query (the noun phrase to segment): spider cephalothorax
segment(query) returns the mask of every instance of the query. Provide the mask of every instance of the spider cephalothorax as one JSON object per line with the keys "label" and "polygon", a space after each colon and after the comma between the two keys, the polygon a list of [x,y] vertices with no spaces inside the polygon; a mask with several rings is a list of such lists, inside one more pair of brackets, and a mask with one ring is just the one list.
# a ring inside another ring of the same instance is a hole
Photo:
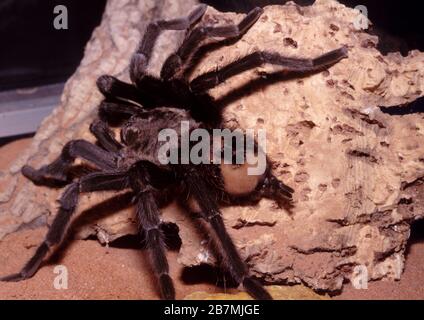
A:
{"label": "spider cephalothorax", "polygon": [[[59,210],[44,240],[33,256],[19,273],[4,277],[2,281],[19,281],[33,276],[51,247],[61,242],[77,205],[80,193],[108,190],[132,189],[140,232],[144,235],[151,262],[157,278],[162,298],[173,299],[175,295],[173,284],[168,272],[168,265],[165,254],[164,237],[160,228],[160,197],[178,200],[188,210],[199,216],[215,240],[225,266],[237,282],[241,283],[252,296],[259,299],[271,298],[258,280],[252,278],[225,228],[219,206],[254,202],[264,197],[272,199],[279,205],[290,205],[293,190],[280,181],[272,174],[268,158],[263,172],[255,176],[248,175],[248,164],[233,165],[212,163],[179,162],[162,163],[157,156],[164,142],[158,138],[163,129],[173,129],[177,132],[181,123],[188,123],[188,134],[197,129],[212,130],[222,127],[220,108],[207,91],[233,76],[266,63],[283,66],[285,71],[304,74],[322,70],[336,63],[347,56],[347,49],[343,47],[313,59],[289,58],[273,52],[255,51],[219,69],[208,72],[189,81],[186,76],[194,55],[208,37],[237,40],[255,23],[262,13],[260,8],[252,10],[238,25],[210,26],[196,26],[206,11],[206,6],[200,4],[186,18],[159,21],[149,24],[142,40],[132,58],[130,65],[130,76],[132,84],[125,83],[111,76],[102,76],[97,80],[98,87],[105,97],[99,108],[101,117],[93,122],[90,129],[100,146],[81,140],[74,140],[67,143],[58,158],[50,164],[37,170],[25,165],[21,172],[36,184],[52,186],[67,186],[60,199]],[[146,71],[157,36],[164,30],[186,30],[187,34],[177,51],[165,61],[159,78],[149,75]],[[76,157],[81,158],[95,166],[98,170],[79,177],[72,177],[70,169]],[[120,142],[116,139],[108,124],[109,119],[122,118]],[[172,147],[180,152],[188,152],[181,146],[184,137],[181,133]]]}

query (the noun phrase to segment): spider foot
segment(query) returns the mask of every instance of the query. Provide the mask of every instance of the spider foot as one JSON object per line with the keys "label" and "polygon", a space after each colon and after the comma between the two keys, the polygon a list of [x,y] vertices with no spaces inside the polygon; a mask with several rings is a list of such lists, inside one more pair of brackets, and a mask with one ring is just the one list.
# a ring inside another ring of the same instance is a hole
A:
{"label": "spider foot", "polygon": [[28,278],[24,275],[20,273],[15,273],[17,274],[13,274],[2,277],[0,277],[0,281],[3,282],[18,282],[26,279]]}
{"label": "spider foot", "polygon": [[272,300],[271,296],[261,284],[260,282],[252,278],[248,277],[243,280],[243,286],[250,295],[254,298],[258,300]]}
{"label": "spider foot", "polygon": [[162,299],[167,300],[175,300],[175,291],[171,277],[167,274],[164,274],[159,277],[159,284]]}
{"label": "spider foot", "polygon": [[21,169],[22,174],[27,178],[37,185],[52,185],[50,184],[63,185],[69,183],[68,178],[65,172],[63,171],[50,172],[47,174],[43,168],[37,170],[30,166],[26,165]]}

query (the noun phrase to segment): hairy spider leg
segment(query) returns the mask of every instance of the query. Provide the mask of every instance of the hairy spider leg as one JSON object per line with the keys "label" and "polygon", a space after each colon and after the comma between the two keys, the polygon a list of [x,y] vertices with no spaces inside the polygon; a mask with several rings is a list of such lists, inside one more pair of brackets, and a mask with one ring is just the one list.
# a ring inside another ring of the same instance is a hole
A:
{"label": "hairy spider leg", "polygon": [[96,84],[100,92],[104,95],[106,99],[116,100],[117,99],[129,102],[133,104],[142,105],[143,101],[136,87],[130,84],[120,80],[113,76],[109,75],[102,75],[97,79]]}
{"label": "hairy spider leg", "polygon": [[175,291],[171,277],[169,275],[169,267],[165,252],[165,244],[163,232],[160,228],[160,212],[153,195],[149,192],[142,192],[137,196],[136,209],[136,215],[139,222],[139,229],[141,234],[144,234],[146,243],[146,247],[151,265],[158,281],[161,298],[169,300],[175,299]]}
{"label": "hairy spider leg", "polygon": [[125,105],[132,105],[139,109],[141,113],[143,110],[165,105],[171,103],[173,99],[169,96],[170,90],[167,82],[147,74],[142,77],[133,85],[120,80],[113,76],[105,75],[100,76],[97,81],[97,86],[99,90],[105,97],[107,102],[122,103]]}
{"label": "hairy spider leg", "polygon": [[[176,53],[168,58],[162,68],[161,75],[162,79],[158,79],[146,73],[147,65],[157,38],[161,31],[169,29],[180,30],[190,28],[198,22],[206,10],[206,6],[199,6],[186,18],[154,22],[149,25],[137,50],[133,55],[130,66],[130,77],[135,86],[126,83],[112,76],[105,75],[100,77],[97,82],[98,88],[108,100],[119,100],[134,103],[148,109],[163,105],[169,105],[179,101],[177,107],[196,109],[200,105],[204,106],[203,111],[193,110],[195,117],[209,119],[211,123],[218,123],[220,119],[218,110],[211,105],[211,99],[207,94],[199,95],[193,100],[190,96],[189,89],[186,84],[182,85],[178,83],[171,84],[166,81],[180,68],[171,61],[180,61],[182,70],[189,65],[189,61],[198,48],[198,44],[208,37],[220,37],[226,39],[234,39],[244,34],[257,20],[264,11],[260,8],[253,9],[238,25],[228,25],[217,27],[197,27],[186,38]],[[169,78],[166,74],[170,74]]]}
{"label": "hairy spider leg", "polygon": [[133,83],[137,84],[137,82],[145,76],[147,67],[151,57],[154,46],[161,32],[165,30],[186,30],[199,21],[204,14],[208,5],[200,4],[186,17],[170,20],[161,20],[150,23],[147,27],[143,37],[135,53],[133,54],[130,65],[130,77]]}
{"label": "hairy spider leg", "polygon": [[100,105],[99,106],[99,111],[100,113],[104,113],[111,116],[126,117],[141,115],[141,114],[146,111],[137,106],[128,104],[124,104],[119,102],[102,101]]}
{"label": "hairy spider leg", "polygon": [[52,247],[59,244],[62,240],[70,223],[71,217],[75,210],[78,204],[79,193],[112,190],[122,190],[129,187],[128,172],[95,172],[82,177],[79,181],[71,184],[65,189],[59,201],[60,205],[58,212],[54,219],[44,240],[20,272],[0,278],[0,281],[20,281],[32,277],[38,270],[42,261]]}
{"label": "hairy spider leg", "polygon": [[109,152],[116,153],[123,148],[123,145],[117,141],[114,134],[105,121],[98,119],[92,122],[90,126],[90,132],[94,135],[101,146],[104,149]]}
{"label": "hairy spider leg", "polygon": [[138,220],[139,233],[145,237],[146,247],[151,265],[158,281],[161,298],[169,300],[175,299],[175,291],[172,280],[169,274],[169,267],[165,252],[166,250],[164,235],[160,227],[160,211],[154,194],[173,181],[174,176],[171,172],[162,170],[151,162],[145,161],[141,161],[132,167],[131,186],[134,191],[136,199],[136,216]]}
{"label": "hairy spider leg", "polygon": [[259,67],[267,63],[284,67],[286,72],[293,72],[306,73],[319,71],[329,67],[347,57],[347,47],[341,47],[341,48],[328,52],[316,58],[310,59],[296,58],[286,57],[274,52],[262,51],[257,51],[240,58],[217,70],[207,72],[195,78],[190,84],[191,90],[196,93],[205,91],[215,87],[233,76],[254,68]]}
{"label": "hairy spider leg", "polygon": [[214,189],[207,185],[203,177],[200,166],[190,165],[178,165],[175,168],[185,181],[189,192],[194,196],[201,210],[200,214],[210,227],[217,240],[220,244],[222,257],[229,272],[238,283],[242,283],[247,292],[256,299],[265,300],[273,299],[270,295],[258,281],[249,276],[248,272],[248,268],[241,258],[232,240],[225,227],[222,216],[217,204],[218,195],[215,194]]}
{"label": "hairy spider leg", "polygon": [[100,169],[103,170],[111,170],[116,168],[117,155],[107,151],[85,140],[72,140],[64,146],[59,157],[51,163],[42,167],[37,170],[26,164],[22,169],[22,174],[34,183],[38,185],[55,185],[55,183],[69,183],[68,176],[67,177],[68,170],[78,156],[79,157],[92,163]]}
{"label": "hairy spider leg", "polygon": [[223,40],[229,40],[238,38],[247,32],[255,23],[259,18],[263,12],[263,8],[255,8],[248,13],[241,21],[240,23],[236,25],[232,24],[215,27],[210,26],[202,27],[196,27],[185,39],[177,51],[169,56],[165,62],[161,70],[161,78],[167,80],[176,77],[180,78],[184,76],[186,70],[190,65],[193,57],[202,45],[205,39],[214,37],[223,38]]}
{"label": "hairy spider leg", "polygon": [[153,22],[148,25],[141,41],[131,59],[129,70],[130,72],[130,78],[135,87],[112,76],[104,75],[98,78],[97,83],[98,88],[103,94],[107,98],[117,99],[132,102],[145,107],[151,107],[160,104],[161,100],[154,97],[159,93],[159,98],[163,93],[163,82],[155,77],[147,74],[146,70],[151,57],[154,46],[161,32],[168,30],[186,30],[199,21],[208,7],[202,4],[196,7],[187,17],[170,20],[161,20]]}

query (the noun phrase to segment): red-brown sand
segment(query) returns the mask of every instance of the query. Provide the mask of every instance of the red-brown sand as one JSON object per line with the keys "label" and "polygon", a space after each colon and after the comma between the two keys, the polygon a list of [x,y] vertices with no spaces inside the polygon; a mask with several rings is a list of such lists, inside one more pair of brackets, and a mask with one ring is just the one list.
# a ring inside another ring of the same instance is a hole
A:
{"label": "red-brown sand", "polygon": [[[0,283],[0,299],[157,299],[158,297],[153,274],[142,251],[134,249],[108,248],[102,246],[96,241],[73,240],[63,253],[42,267],[33,278],[17,283]],[[400,281],[394,282],[385,281],[371,282],[367,290],[357,290],[346,284],[342,294],[333,298],[340,299],[424,299],[424,242],[411,244],[408,254],[405,271]],[[0,276],[18,271],[32,254],[36,247],[44,236],[47,228],[41,228],[34,230],[26,230],[7,236],[0,244]],[[170,263],[171,275],[175,280],[178,300],[195,291],[219,292],[223,290],[207,283],[191,284],[184,283],[181,279],[182,268],[177,262],[177,252],[168,252],[168,258]],[[9,165],[32,140],[22,139],[6,145],[0,148],[0,170],[8,167]],[[66,266],[68,271],[68,289],[55,289],[54,280],[58,275],[53,272],[56,265]]]}

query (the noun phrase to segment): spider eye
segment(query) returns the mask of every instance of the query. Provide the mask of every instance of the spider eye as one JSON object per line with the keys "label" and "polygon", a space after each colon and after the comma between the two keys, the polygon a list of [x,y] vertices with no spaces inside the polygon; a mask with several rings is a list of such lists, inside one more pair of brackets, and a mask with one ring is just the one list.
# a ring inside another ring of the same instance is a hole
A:
{"label": "spider eye", "polygon": [[139,131],[136,129],[132,127],[126,127],[128,128],[124,128],[121,133],[122,133],[122,138],[123,142],[127,145],[133,145],[137,140],[139,135]]}

